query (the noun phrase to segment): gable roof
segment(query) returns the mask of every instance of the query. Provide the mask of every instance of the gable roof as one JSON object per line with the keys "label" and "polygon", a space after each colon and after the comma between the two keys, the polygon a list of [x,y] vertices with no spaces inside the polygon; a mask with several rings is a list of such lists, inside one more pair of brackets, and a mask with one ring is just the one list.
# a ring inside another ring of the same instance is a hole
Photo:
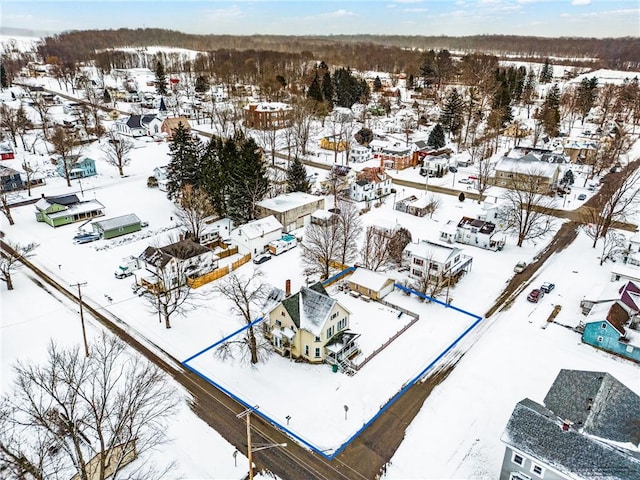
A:
{"label": "gable roof", "polygon": [[634,393],[610,374],[603,372],[568,370],[563,369],[559,373],[544,400],[545,406],[562,418],[570,420],[577,428],[581,428],[584,433],[619,442],[630,442],[637,446],[640,441],[640,424],[638,420],[640,409],[640,397]]}
{"label": "gable roof", "polygon": [[183,126],[186,130],[192,129],[188,121],[185,117],[170,117],[165,119],[164,120],[162,126],[170,131],[177,129],[181,122]]}
{"label": "gable roof", "polygon": [[93,225],[97,225],[103,230],[110,230],[115,228],[126,227],[138,223],[140,223],[140,219],[134,213],[108,219],[105,219],[93,222]]}
{"label": "gable roof", "polygon": [[318,282],[308,287],[301,287],[300,291],[282,301],[282,305],[286,310],[297,328],[307,330],[318,337],[326,320],[333,307],[338,302],[330,297],[320,282]]}
{"label": "gable roof", "polygon": [[381,290],[391,279],[383,274],[361,267],[356,269],[354,273],[348,278],[348,281],[377,292]]}
{"label": "gable roof", "polygon": [[145,262],[158,268],[164,268],[169,261],[173,258],[185,260],[211,251],[203,246],[189,239],[185,239],[160,248],[150,246],[146,248],[140,257]]}
{"label": "gable roof", "polygon": [[601,478],[611,480],[640,480],[640,460],[634,457],[628,452],[584,434],[572,427],[566,430],[562,428],[563,421],[549,409],[529,399],[524,399],[516,405],[502,436],[502,441],[527,455],[537,459],[559,471],[571,478],[588,479]]}
{"label": "gable roof", "polygon": [[630,281],[620,289],[621,295],[620,301],[625,305],[631,310],[636,313],[640,312],[640,288]]}
{"label": "gable roof", "polygon": [[245,236],[249,239],[255,239],[282,229],[282,225],[272,214],[264,218],[251,221],[235,229],[234,231]]}

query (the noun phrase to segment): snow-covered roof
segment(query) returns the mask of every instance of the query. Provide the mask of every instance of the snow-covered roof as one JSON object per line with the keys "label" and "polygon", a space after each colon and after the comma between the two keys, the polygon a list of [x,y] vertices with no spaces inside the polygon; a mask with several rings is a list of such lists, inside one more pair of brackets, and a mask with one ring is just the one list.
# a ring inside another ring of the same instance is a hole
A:
{"label": "snow-covered roof", "polygon": [[140,219],[134,214],[129,214],[121,216],[107,219],[99,220],[92,223],[98,226],[104,231],[111,230],[115,228],[126,227],[138,223],[140,223]]}
{"label": "snow-covered roof", "polygon": [[329,296],[319,281],[309,287],[301,287],[299,292],[283,300],[282,304],[289,314],[294,323],[298,328],[306,330],[319,337],[323,327],[329,315],[337,301]]}
{"label": "snow-covered roof", "polygon": [[390,278],[378,272],[372,271],[361,267],[356,269],[354,273],[348,278],[348,281],[376,292],[380,291],[388,282]]}
{"label": "snow-covered roof", "polygon": [[283,228],[282,224],[272,215],[267,217],[249,222],[239,227],[233,231],[233,233],[244,236],[249,239],[254,239],[279,230]]}
{"label": "snow-covered roof", "polygon": [[289,105],[281,102],[262,102],[258,103],[250,103],[244,107],[244,110],[249,110],[267,112],[272,112],[286,110],[290,110],[293,108]]}
{"label": "snow-covered roof", "polygon": [[52,213],[47,216],[52,219],[68,216],[75,215],[92,212],[99,210],[104,209],[104,205],[102,205],[99,201],[95,200],[88,200],[90,201],[81,202],[68,206],[68,208],[59,212]]}
{"label": "snow-covered roof", "polygon": [[463,251],[460,248],[438,242],[426,240],[422,240],[417,243],[409,243],[404,249],[413,255],[425,259],[430,259],[439,263],[443,264],[456,253]]}
{"label": "snow-covered roof", "polygon": [[302,192],[292,192],[279,195],[275,197],[263,200],[257,203],[259,206],[272,211],[281,213],[309,204],[318,202],[318,197],[313,195]]}
{"label": "snow-covered roof", "polygon": [[537,161],[527,161],[524,159],[514,159],[503,157],[496,163],[495,170],[500,171],[513,172],[525,174],[533,174],[539,177],[553,178],[558,168],[557,164]]}

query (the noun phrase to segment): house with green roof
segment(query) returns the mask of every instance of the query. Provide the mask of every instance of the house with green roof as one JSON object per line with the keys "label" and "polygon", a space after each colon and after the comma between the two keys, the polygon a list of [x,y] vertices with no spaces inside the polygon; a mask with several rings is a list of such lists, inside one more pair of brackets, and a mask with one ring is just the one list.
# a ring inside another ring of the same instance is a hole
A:
{"label": "house with green roof", "polygon": [[311,363],[327,363],[335,366],[335,370],[353,371],[349,361],[360,352],[357,342],[359,335],[349,331],[349,320],[351,313],[335,299],[330,297],[319,281],[309,287],[301,287],[299,292],[288,296],[269,311],[266,317],[267,327],[267,335],[277,353],[289,358],[301,360]]}

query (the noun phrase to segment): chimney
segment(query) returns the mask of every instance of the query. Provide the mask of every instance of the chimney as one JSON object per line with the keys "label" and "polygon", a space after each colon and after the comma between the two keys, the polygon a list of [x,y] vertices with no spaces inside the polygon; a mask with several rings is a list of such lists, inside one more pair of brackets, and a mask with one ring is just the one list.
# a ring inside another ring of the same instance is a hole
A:
{"label": "chimney", "polygon": [[563,419],[562,429],[563,431],[567,431],[569,430],[572,423],[570,420],[565,419],[564,421]]}
{"label": "chimney", "polygon": [[291,280],[289,279],[287,279],[285,283],[285,297],[289,297],[291,294]]}

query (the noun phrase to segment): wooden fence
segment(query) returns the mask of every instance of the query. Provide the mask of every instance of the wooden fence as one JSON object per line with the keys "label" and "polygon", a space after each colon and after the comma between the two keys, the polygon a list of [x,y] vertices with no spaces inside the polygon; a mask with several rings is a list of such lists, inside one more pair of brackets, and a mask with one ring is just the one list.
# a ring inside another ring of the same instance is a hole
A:
{"label": "wooden fence", "polygon": [[211,282],[224,276],[228,274],[231,270],[228,264],[227,266],[219,268],[213,271],[201,276],[193,278],[187,278],[186,282],[188,286],[194,289]]}
{"label": "wooden fence", "polygon": [[218,252],[215,254],[220,258],[225,258],[237,253],[238,253],[238,249],[237,245],[232,247]]}
{"label": "wooden fence", "polygon": [[236,270],[238,268],[242,265],[248,262],[251,258],[251,254],[247,254],[232,263],[231,268],[232,270]]}

